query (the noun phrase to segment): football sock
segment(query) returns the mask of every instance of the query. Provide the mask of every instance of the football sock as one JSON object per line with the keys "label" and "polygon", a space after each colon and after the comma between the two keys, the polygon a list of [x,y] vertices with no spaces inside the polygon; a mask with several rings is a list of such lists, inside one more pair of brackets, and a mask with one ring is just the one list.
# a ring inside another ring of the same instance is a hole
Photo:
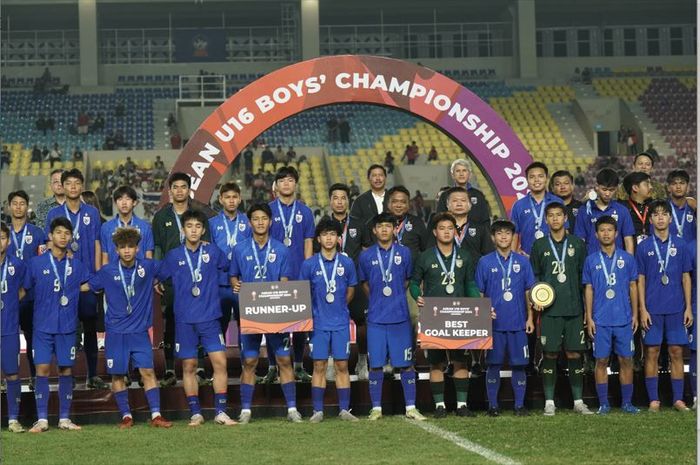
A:
{"label": "football sock", "polygon": [[[569,378],[572,394],[574,400],[582,399],[583,383],[583,374],[584,370],[583,365],[583,361],[581,357],[568,360]],[[554,383],[551,388],[554,389]],[[553,393],[551,399],[553,399]]]}
{"label": "football sock", "polygon": [[369,372],[369,388],[370,396],[373,408],[376,407],[381,408],[382,392],[383,381],[384,375],[381,370],[375,371],[373,370]]}
{"label": "football sock", "polygon": [[20,403],[21,397],[21,379],[16,379],[14,380],[7,380],[7,400],[8,416],[8,420],[17,420],[19,412]]}
{"label": "football sock", "polygon": [[486,371],[486,383],[487,395],[489,403],[489,408],[498,408],[498,394],[500,386],[500,371],[501,365],[489,365]]}
{"label": "football sock", "polygon": [[199,398],[196,394],[192,396],[187,396],[187,401],[192,415],[202,414],[201,413],[201,408],[199,400]]}
{"label": "football sock", "polygon": [[37,418],[40,419],[47,420],[48,418],[49,385],[48,377],[42,376],[37,376],[35,384],[35,395],[37,410]]}
{"label": "football sock", "polygon": [[341,410],[349,410],[350,396],[350,388],[337,388],[337,393],[339,402],[339,406]]}
{"label": "football sock", "polygon": [[160,391],[158,387],[156,387],[145,391],[145,395],[151,412],[153,414],[160,414]]}
{"label": "football sock", "polygon": [[268,360],[269,368],[275,367],[277,366],[276,357],[274,351],[268,350],[267,356]]}
{"label": "football sock", "polygon": [[301,370],[303,370],[303,363],[299,362],[294,362],[293,367],[294,371]]}
{"label": "football sock", "polygon": [[360,362],[364,362],[364,364],[367,364],[367,354],[358,354],[358,361],[357,359],[358,365]]}
{"label": "football sock", "polygon": [[659,401],[658,394],[658,377],[654,376],[654,377],[645,377],[645,383],[649,400],[649,402]]}
{"label": "football sock", "polygon": [[672,390],[673,398],[673,403],[683,400],[684,382],[684,378],[676,379],[672,378],[671,381]]}
{"label": "football sock", "polygon": [[59,384],[58,388],[59,402],[59,419],[66,419],[70,417],[70,412],[72,400],[73,386],[73,376],[59,376]]}
{"label": "football sock", "polygon": [[286,402],[288,408],[296,408],[296,383],[293,381],[291,382],[281,384],[281,386]]}
{"label": "football sock", "polygon": [[469,378],[453,378],[455,389],[456,400],[458,408],[467,403],[469,383]]}
{"label": "football sock", "polygon": [[436,406],[441,403],[444,407],[444,388],[445,382],[430,382],[430,389]]}
{"label": "football sock", "polygon": [[514,401],[516,409],[524,407],[524,401],[526,390],[526,375],[524,367],[520,366],[521,367],[512,367],[512,373],[511,382],[514,393]]}
{"label": "football sock", "polygon": [[697,352],[693,350],[690,357],[690,380],[691,390],[693,397],[697,397]]}
{"label": "football sock", "polygon": [[116,402],[120,412],[122,418],[127,416],[131,416],[131,414],[128,397],[128,390],[124,388],[124,390],[113,393]]}
{"label": "football sock", "polygon": [[609,406],[608,395],[608,383],[606,382],[604,383],[596,383],[596,389],[600,406]]}
{"label": "football sock", "polygon": [[[542,361],[542,378],[545,400],[554,400],[554,392],[556,380],[557,360],[556,358],[552,358],[544,357]],[[571,376],[571,369],[570,374]]]}
{"label": "football sock", "polygon": [[220,414],[225,412],[227,407],[227,392],[214,393],[215,409],[216,415]]}
{"label": "football sock", "polygon": [[303,364],[305,350],[307,343],[307,332],[294,332],[292,338],[293,343],[294,361],[297,363]]}
{"label": "football sock", "polygon": [[324,398],[325,388],[313,386],[312,389],[312,400],[313,408],[314,412],[322,412],[323,410]]}
{"label": "football sock", "polygon": [[409,371],[401,371],[401,382],[403,390],[405,402],[405,406],[415,406],[416,394],[416,373],[413,369]]}
{"label": "football sock", "polygon": [[254,391],[254,385],[241,383],[240,387],[240,391],[241,405],[242,410],[250,410],[251,408]]}
{"label": "football sock", "polygon": [[633,388],[633,384],[621,384],[621,391],[622,403],[623,405],[630,404],[631,404],[632,400]]}

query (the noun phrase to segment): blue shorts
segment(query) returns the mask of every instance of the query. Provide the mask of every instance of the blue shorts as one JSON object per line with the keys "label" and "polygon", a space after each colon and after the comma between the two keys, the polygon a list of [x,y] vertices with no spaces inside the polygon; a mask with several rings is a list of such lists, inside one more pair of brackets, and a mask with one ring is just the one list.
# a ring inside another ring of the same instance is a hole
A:
{"label": "blue shorts", "polygon": [[107,372],[112,375],[119,375],[128,373],[130,360],[135,368],[153,369],[153,353],[149,336],[148,331],[144,331],[137,333],[119,333],[107,332],[105,336],[105,355],[107,367]]}
{"label": "blue shorts", "polygon": [[[286,357],[290,356],[290,348],[291,342],[289,333],[267,333],[265,336],[268,353],[272,352],[277,356],[282,357]],[[260,348],[263,334],[241,334],[240,338],[241,346],[241,351],[243,359],[254,359],[259,357]]]}
{"label": "blue shorts", "polygon": [[624,326],[606,326],[596,325],[596,332],[593,341],[593,352],[594,358],[599,359],[608,358],[613,353],[621,357],[631,357],[634,353],[634,341],[632,327],[631,323]]}
{"label": "blue shorts", "polygon": [[643,344],[649,346],[660,346],[664,341],[669,345],[674,345],[683,346],[688,344],[688,331],[684,324],[684,312],[677,312],[670,314],[662,314],[658,315],[654,314],[650,315],[652,323],[648,330],[643,332]]}
{"label": "blue shorts", "polygon": [[390,324],[385,324],[367,323],[367,336],[368,352],[370,367],[374,369],[383,367],[386,363],[388,354],[391,363],[394,367],[403,368],[413,366],[413,332],[411,321],[408,320],[403,322]]}
{"label": "blue shorts", "polygon": [[58,367],[72,367],[75,361],[76,355],[76,332],[65,334],[51,334],[38,331],[34,331],[32,343],[33,345],[33,356],[35,365],[46,364],[51,364],[53,355],[56,356]]}
{"label": "blue shorts", "polygon": [[350,337],[349,326],[346,326],[344,329],[331,331],[321,330],[314,330],[311,336],[312,351],[311,354],[313,360],[326,360],[331,355],[336,360],[348,360],[350,353]]}
{"label": "blue shorts", "polygon": [[0,368],[5,375],[13,375],[19,373],[20,342],[19,332],[15,334],[2,336],[0,339]]}
{"label": "blue shorts", "polygon": [[240,321],[239,310],[239,301],[238,294],[234,294],[231,287],[219,286],[219,296],[222,314],[224,316],[228,315],[230,321],[232,315],[236,322]]}
{"label": "blue shorts", "polygon": [[220,321],[217,319],[204,322],[196,323],[175,323],[175,356],[181,359],[190,359],[197,358],[198,354],[198,346],[201,345],[207,353],[211,353],[221,351],[225,351],[225,343],[221,328]]}
{"label": "blue shorts", "polygon": [[487,350],[485,361],[487,365],[503,365],[506,353],[508,354],[508,362],[511,367],[527,365],[529,360],[528,337],[524,329],[519,331],[493,331],[493,342],[492,349]]}

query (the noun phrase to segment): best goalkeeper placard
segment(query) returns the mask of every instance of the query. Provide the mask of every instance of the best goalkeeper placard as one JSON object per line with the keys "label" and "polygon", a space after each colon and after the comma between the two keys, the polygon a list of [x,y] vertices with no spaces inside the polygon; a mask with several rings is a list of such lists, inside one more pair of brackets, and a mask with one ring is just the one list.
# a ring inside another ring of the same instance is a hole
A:
{"label": "best goalkeeper placard", "polygon": [[281,282],[258,282],[242,283],[239,294],[241,333],[246,334],[304,332],[313,330],[313,324],[309,281],[283,281]]}
{"label": "best goalkeeper placard", "polygon": [[490,349],[492,345],[492,331],[491,306],[490,299],[480,298],[424,297],[425,305],[420,309],[418,332],[421,348],[426,349]]}

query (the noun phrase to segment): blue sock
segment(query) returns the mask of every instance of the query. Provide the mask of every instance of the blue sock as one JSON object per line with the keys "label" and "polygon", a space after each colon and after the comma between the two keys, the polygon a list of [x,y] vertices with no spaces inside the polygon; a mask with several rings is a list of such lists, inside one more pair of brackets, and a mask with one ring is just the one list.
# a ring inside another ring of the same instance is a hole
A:
{"label": "blue sock", "polygon": [[377,371],[371,370],[369,373],[369,388],[370,396],[373,408],[377,407],[381,408],[382,395],[382,391],[384,375],[381,370]]}
{"label": "blue sock", "polygon": [[414,370],[408,371],[401,371],[401,382],[403,390],[405,402],[405,406],[415,406],[416,398],[416,374]]}
{"label": "blue sock", "polygon": [[603,383],[596,383],[596,389],[599,401],[599,406],[609,406],[608,393],[608,383],[607,382]]}
{"label": "blue sock", "polygon": [[489,403],[489,408],[498,408],[498,394],[500,387],[500,373],[501,365],[489,365],[486,371],[486,385],[487,395]]}
{"label": "blue sock", "polygon": [[522,408],[524,405],[524,401],[526,390],[526,384],[527,382],[524,367],[512,367],[512,373],[511,382],[514,393],[515,408]]}
{"label": "blue sock", "polygon": [[678,379],[673,379],[672,377],[671,381],[673,397],[673,403],[683,400],[684,382],[684,378]]}
{"label": "blue sock", "polygon": [[341,410],[349,410],[350,396],[350,388],[337,388],[337,393],[339,401],[339,406]]}
{"label": "blue sock", "polygon": [[693,397],[697,397],[697,352],[692,349],[690,359],[690,378],[691,390]]}
{"label": "blue sock", "polygon": [[227,408],[227,392],[220,393],[215,393],[214,396],[215,407],[215,411],[217,415],[220,413],[225,413]]}
{"label": "blue sock", "polygon": [[72,401],[73,385],[73,376],[59,376],[59,385],[58,389],[59,399],[59,419],[67,419],[70,417],[70,413]]}
{"label": "blue sock", "polygon": [[294,362],[299,363],[303,363],[305,350],[307,343],[307,332],[297,332],[292,334],[293,344],[294,358]]}
{"label": "blue sock", "polygon": [[156,387],[145,391],[145,394],[151,413],[160,413],[160,392],[158,387]]}
{"label": "blue sock", "polygon": [[324,398],[325,388],[313,386],[312,389],[312,400],[313,408],[314,412],[323,412]]}
{"label": "blue sock", "polygon": [[8,416],[8,420],[17,420],[19,412],[20,403],[21,399],[21,382],[20,378],[15,380],[7,380],[7,398]]}
{"label": "blue sock", "polygon": [[192,395],[194,396],[187,396],[187,401],[192,415],[201,414],[201,408],[199,399],[197,395]]}
{"label": "blue sock", "polygon": [[35,383],[35,396],[37,412],[37,418],[40,419],[48,420],[49,385],[48,377],[41,376],[37,376]]}
{"label": "blue sock", "polygon": [[244,410],[250,410],[251,408],[254,391],[254,385],[250,384],[245,384],[241,383],[240,387],[241,407]]}
{"label": "blue sock", "polygon": [[649,398],[649,402],[659,401],[658,394],[658,377],[654,376],[655,377],[646,377],[645,382],[647,393]]}
{"label": "blue sock", "polygon": [[621,389],[622,403],[623,405],[630,404],[632,403],[633,385],[634,384],[621,384]]}
{"label": "blue sock", "polygon": [[130,405],[129,407],[128,390],[126,389],[121,391],[115,392],[113,394],[122,418],[126,416],[131,416]]}
{"label": "blue sock", "polygon": [[296,408],[296,383],[293,381],[291,382],[281,384],[281,386],[286,402],[288,408]]}

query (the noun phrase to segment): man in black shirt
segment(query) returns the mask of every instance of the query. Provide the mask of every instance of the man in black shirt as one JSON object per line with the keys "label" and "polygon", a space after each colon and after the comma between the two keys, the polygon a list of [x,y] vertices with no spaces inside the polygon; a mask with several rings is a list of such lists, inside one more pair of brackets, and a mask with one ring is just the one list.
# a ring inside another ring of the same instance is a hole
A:
{"label": "man in black shirt", "polygon": [[470,212],[472,207],[467,190],[461,187],[453,187],[445,192],[448,210],[455,218],[457,225],[455,240],[459,246],[469,252],[475,266],[481,257],[495,250],[489,228],[483,223],[474,223],[470,218]]}
{"label": "man in black shirt", "polygon": [[628,197],[624,204],[629,209],[635,231],[635,247],[648,236],[651,217],[648,211],[648,205],[651,200],[652,192],[652,188],[650,175],[643,172],[636,171],[627,175],[623,181],[623,186]]}
{"label": "man in black shirt", "polygon": [[[469,161],[465,159],[457,159],[451,165],[450,170],[455,186],[467,189],[472,206],[471,213],[471,220],[475,223],[490,225],[491,213],[490,208],[483,193],[479,190],[473,187],[469,182],[472,174],[471,165]],[[445,193],[439,197],[436,213],[447,211],[447,207]]]}
{"label": "man in black shirt", "polygon": [[574,179],[572,174],[566,170],[555,171],[550,180],[549,187],[549,191],[561,198],[566,209],[568,224],[568,233],[573,234],[575,223],[579,208],[584,204],[573,197]]}
{"label": "man in black shirt", "polygon": [[[365,228],[370,229],[369,225],[371,220],[377,215],[384,211],[384,204],[386,185],[386,170],[382,165],[374,164],[369,167],[367,174],[370,185],[370,189],[357,197],[354,201],[350,212],[352,216],[358,218],[365,226]],[[372,243],[362,244],[368,247]]]}

